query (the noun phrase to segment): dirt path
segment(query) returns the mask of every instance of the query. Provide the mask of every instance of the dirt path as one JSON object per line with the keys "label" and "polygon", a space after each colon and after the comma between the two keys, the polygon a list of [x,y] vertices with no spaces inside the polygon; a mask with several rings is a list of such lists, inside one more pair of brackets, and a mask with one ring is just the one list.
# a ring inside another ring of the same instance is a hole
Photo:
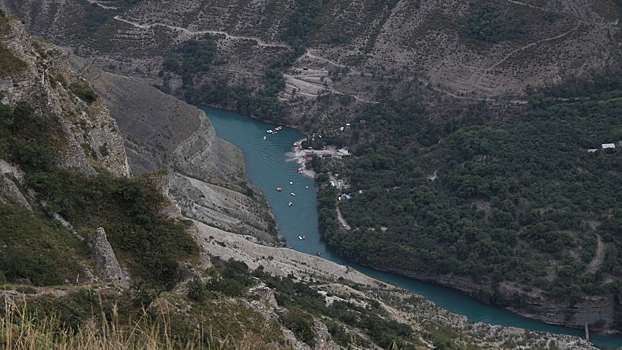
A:
{"label": "dirt path", "polygon": [[497,67],[503,63],[508,59],[517,53],[541,43],[559,39],[577,30],[582,22],[578,21],[577,25],[569,31],[553,37],[542,39],[519,48],[511,52],[502,59],[486,69],[484,71],[477,81],[475,85],[477,87],[481,87],[480,85],[482,80],[489,72]]}
{"label": "dirt path", "polygon": [[340,223],[341,227],[342,227],[347,230],[351,230],[351,227],[343,217],[340,211],[339,207],[336,207],[337,214],[338,220]]}
{"label": "dirt path", "polygon": [[601,236],[597,234],[597,238],[598,242],[597,250],[595,258],[589,263],[588,267],[588,271],[592,272],[592,273],[596,271],[600,266],[603,262],[605,257],[605,245],[602,240]]}
{"label": "dirt path", "polygon": [[343,65],[331,60],[318,56],[315,55],[311,53],[311,49],[307,49],[305,55],[301,56],[304,57],[306,57],[305,56],[309,58],[315,59],[326,62],[338,67],[347,67]]}
{"label": "dirt path", "polygon": [[177,31],[181,31],[185,33],[193,35],[200,34],[211,34],[224,35],[227,39],[240,40],[253,40],[257,42],[259,47],[277,47],[290,48],[290,46],[285,44],[275,44],[267,43],[260,39],[255,37],[237,36],[231,35],[225,32],[221,31],[203,30],[205,31],[191,31],[185,28],[181,27],[168,25],[159,23],[155,23],[143,25],[121,18],[117,14],[114,19],[131,25],[143,29],[148,29],[152,27],[159,26],[165,27]]}

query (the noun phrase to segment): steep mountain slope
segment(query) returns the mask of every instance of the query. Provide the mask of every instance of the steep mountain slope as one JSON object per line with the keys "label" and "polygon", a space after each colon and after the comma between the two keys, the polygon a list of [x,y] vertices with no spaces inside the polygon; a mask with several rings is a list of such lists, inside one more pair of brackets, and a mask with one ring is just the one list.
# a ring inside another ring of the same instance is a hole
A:
{"label": "steep mountain slope", "polygon": [[[155,190],[168,185],[161,171],[129,179],[123,147],[117,130],[101,100],[80,77],[71,71],[66,55],[56,47],[25,34],[22,24],[0,12],[0,56],[3,63],[0,114],[0,154],[19,165],[0,160],[3,185],[0,189],[0,240],[3,244],[0,259],[1,296],[7,302],[1,312],[0,328],[9,335],[2,343],[11,348],[32,349],[63,347],[80,349],[137,347],[154,349],[198,347],[293,349],[385,348],[391,346],[411,349],[481,347],[512,348],[519,343],[525,348],[594,348],[587,342],[578,338],[466,323],[465,319],[447,312],[418,297],[325,260],[286,249],[254,244],[246,237],[197,222],[175,221],[157,215],[169,202]],[[106,101],[119,119],[120,126],[135,114],[122,112],[124,103],[114,88],[132,87],[135,100],[158,92],[122,77],[97,77],[86,74],[106,94]],[[111,145],[108,151],[92,149],[99,144],[83,142],[81,148],[66,147],[67,143],[90,140],[87,127],[95,120],[108,126],[98,137]],[[53,150],[47,163],[24,156],[20,141],[27,141],[31,147],[46,147]],[[129,269],[133,283],[130,288],[115,276],[106,276],[110,269]],[[57,209],[76,226],[74,234],[48,215]],[[80,110],[82,135],[71,132],[71,117]],[[198,114],[172,100],[164,111],[188,109],[185,121]],[[186,154],[190,160],[195,153],[209,157],[212,149],[199,142],[200,147]],[[227,146],[212,138],[213,153],[227,152]],[[143,156],[168,167],[156,151]],[[181,138],[167,146],[175,149],[188,141]],[[202,247],[201,257],[194,242],[188,240],[189,232]],[[143,137],[139,146],[145,146],[155,138]],[[98,228],[92,240],[93,223],[107,228]],[[47,128],[34,135],[32,126]],[[173,269],[172,262],[189,262]],[[96,267],[90,255],[102,262]],[[227,154],[216,157],[226,163]],[[96,277],[112,279],[99,283]],[[171,126],[171,136],[178,131]]]}
{"label": "steep mountain slope", "polygon": [[73,68],[84,76],[103,99],[110,111],[126,141],[130,166],[134,174],[161,169],[168,169],[170,185],[170,194],[180,206],[185,216],[199,220],[233,232],[253,235],[267,242],[275,242],[276,229],[267,205],[259,191],[247,181],[243,154],[229,143],[217,137],[210,122],[202,111],[139,81],[102,71],[88,61],[72,55],[70,61]]}
{"label": "steep mountain slope", "polygon": [[[76,0],[59,3],[52,1],[36,2],[6,0],[2,8],[23,18],[32,31],[62,45],[75,48],[81,55],[90,57],[102,68],[161,81],[157,74],[170,50],[182,41],[208,34],[216,40],[218,63],[204,76],[210,80],[226,77],[232,85],[259,86],[264,70],[292,49],[294,38],[304,43],[308,51],[293,67],[300,69],[304,66],[317,69],[319,75],[295,77],[296,70],[290,70],[289,82],[299,90],[298,96],[315,97],[324,87],[365,100],[373,100],[376,85],[383,84],[379,77],[392,78],[398,90],[410,89],[422,82],[453,96],[464,99],[522,95],[527,86],[537,87],[574,77],[588,77],[595,73],[619,68],[619,7],[612,0],[584,1],[516,1],[498,0],[487,3],[482,2],[426,0],[410,1],[331,1],[304,3],[300,2],[264,1],[209,2],[194,0],[175,1],[138,1],[131,5],[123,1],[107,1],[106,5]],[[351,70],[335,80],[328,74],[347,66]],[[479,35],[496,31],[496,36]],[[486,16],[494,20],[486,23]]]}

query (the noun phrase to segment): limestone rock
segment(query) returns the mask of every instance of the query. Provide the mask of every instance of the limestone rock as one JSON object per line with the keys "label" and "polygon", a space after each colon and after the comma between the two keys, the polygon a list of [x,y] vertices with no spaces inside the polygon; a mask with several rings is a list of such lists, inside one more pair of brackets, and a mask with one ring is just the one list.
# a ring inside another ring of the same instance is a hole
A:
{"label": "limestone rock", "polygon": [[129,287],[130,283],[128,277],[121,268],[118,262],[111,246],[106,237],[105,229],[101,227],[96,229],[93,242],[92,251],[93,257],[105,280],[119,285],[123,287]]}
{"label": "limestone rock", "polygon": [[9,199],[13,200],[28,210],[33,211],[29,203],[23,195],[15,183],[10,179],[4,175],[0,173],[0,195],[2,195]]}
{"label": "limestone rock", "polygon": [[55,147],[56,155],[55,162],[58,167],[75,170],[92,175],[96,174],[96,168],[105,168],[118,176],[129,176],[130,172],[122,139],[115,121],[110,116],[108,109],[100,99],[88,103],[79,98],[72,90],[72,86],[84,86],[89,84],[81,76],[70,69],[67,56],[61,49],[47,42],[29,35],[21,22],[16,19],[10,19],[6,29],[0,36],[0,41],[15,55],[27,64],[27,69],[0,78],[0,102],[12,107],[21,102],[26,102],[33,108],[35,117],[55,119],[59,121],[62,132],[62,136]]}

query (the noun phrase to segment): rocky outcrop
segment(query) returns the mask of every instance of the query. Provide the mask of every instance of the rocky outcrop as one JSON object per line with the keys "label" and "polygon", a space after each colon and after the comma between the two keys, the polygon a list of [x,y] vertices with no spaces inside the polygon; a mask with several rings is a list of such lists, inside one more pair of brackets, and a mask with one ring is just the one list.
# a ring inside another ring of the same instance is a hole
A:
{"label": "rocky outcrop", "polygon": [[171,190],[170,195],[181,208],[184,216],[229,231],[257,237],[268,242],[274,242],[274,237],[269,234],[267,224],[262,217],[262,212],[267,210],[260,206],[256,201],[241,193],[176,173],[170,176],[171,184]]}
{"label": "rocky outcrop", "polygon": [[130,282],[129,278],[127,275],[121,268],[117,260],[114,252],[109,242],[108,242],[104,228],[101,227],[96,229],[93,240],[92,247],[92,255],[105,281],[113,283],[123,287],[130,287]]}
{"label": "rocky outcrop", "polygon": [[383,269],[386,271],[422,281],[429,282],[456,289],[473,296],[494,292],[506,298],[519,297],[524,302],[526,307],[522,309],[507,308],[511,311],[526,317],[542,321],[549,324],[567,326],[565,327],[582,328],[586,324],[591,324],[602,322],[609,324],[613,321],[615,303],[613,294],[602,296],[595,296],[585,297],[582,301],[575,304],[568,302],[558,302],[545,297],[540,289],[529,292],[524,291],[508,282],[501,283],[495,288],[488,282],[477,282],[469,277],[450,274],[437,274],[411,271],[400,269]]}
{"label": "rocky outcrop", "polygon": [[[252,188],[245,174],[244,157],[240,150],[228,142],[217,137],[214,129],[204,112],[135,79],[104,72],[86,60],[72,55],[70,60],[72,68],[86,77],[111,111],[125,140],[132,174],[140,174],[158,169],[167,169],[170,182],[167,193],[179,206],[182,215],[211,225],[242,234],[250,234],[273,243],[275,239],[268,231],[269,226],[266,220],[270,215],[268,207],[260,197],[252,198],[246,194],[247,188]],[[178,209],[174,205],[167,209],[174,217]]]}
{"label": "rocky outcrop", "polygon": [[184,174],[203,181],[221,185],[246,181],[244,164],[241,152],[229,143],[217,137],[210,121],[201,110],[138,80],[105,72],[95,66],[88,60],[72,55],[70,60],[72,69],[82,74],[99,94],[110,111],[125,139],[130,165],[134,174],[138,174],[159,169],[173,169]]}
{"label": "rocky outcrop", "polygon": [[63,136],[55,146],[57,152],[56,163],[60,168],[72,169],[94,175],[98,167],[105,168],[118,176],[128,176],[130,171],[123,145],[123,139],[119,133],[115,120],[111,118],[108,111],[100,99],[87,103],[72,93],[72,84],[84,86],[87,82],[69,69],[67,55],[56,46],[27,34],[23,24],[15,19],[9,19],[0,41],[15,55],[28,64],[25,70],[0,78],[0,103],[13,106],[20,102],[26,102],[32,107],[37,117],[54,118],[60,122]]}
{"label": "rocky outcrop", "polygon": [[[541,291],[536,291],[529,293],[520,293],[520,298],[536,312],[527,312],[522,309],[512,309],[510,310],[523,316],[542,321],[549,324],[560,325],[571,327],[580,328],[587,324],[593,324],[601,322],[605,324],[612,324],[614,316],[615,303],[613,294],[596,296],[590,296],[586,297],[580,302],[573,304],[566,302],[553,301],[542,296]],[[509,294],[513,289],[500,287],[500,292]]]}
{"label": "rocky outcrop", "polygon": [[28,201],[21,192],[15,183],[9,178],[3,174],[0,174],[0,196],[3,196],[17,203],[28,210],[32,211],[32,207],[30,205]]}

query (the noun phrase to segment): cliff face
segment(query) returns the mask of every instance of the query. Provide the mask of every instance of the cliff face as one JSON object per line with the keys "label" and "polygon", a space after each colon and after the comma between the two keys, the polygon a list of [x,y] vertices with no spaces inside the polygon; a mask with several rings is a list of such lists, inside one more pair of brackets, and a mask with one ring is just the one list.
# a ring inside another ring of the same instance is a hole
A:
{"label": "cliff face", "polygon": [[524,305],[520,309],[512,307],[506,307],[511,311],[523,316],[542,321],[549,324],[567,326],[565,327],[582,328],[586,324],[594,324],[600,321],[610,325],[613,321],[615,305],[614,295],[586,297],[580,302],[572,304],[568,301],[555,301],[545,297],[540,289],[528,292],[524,291],[513,283],[504,282],[494,287],[487,281],[476,281],[469,277],[443,274],[435,274],[397,269],[388,269],[386,271],[423,281],[429,282],[456,289],[473,296],[482,296],[498,294],[498,296],[507,299],[519,296]]}
{"label": "cliff face", "polygon": [[0,36],[0,41],[6,45],[7,49],[25,62],[27,66],[23,71],[0,78],[0,102],[13,107],[19,102],[27,102],[34,110],[34,114],[39,117],[56,118],[61,124],[64,137],[59,143],[56,164],[62,168],[73,169],[89,174],[96,174],[95,167],[102,167],[119,176],[128,176],[130,171],[122,139],[116,123],[100,99],[87,103],[72,92],[72,87],[85,86],[86,81],[70,70],[67,57],[63,51],[51,44],[27,34],[23,25],[18,20],[9,20],[5,25],[4,35]]}
{"label": "cliff face", "polygon": [[132,173],[137,174],[164,168],[169,172],[170,189],[169,194],[181,208],[183,215],[233,232],[252,235],[269,242],[275,242],[274,232],[268,232],[271,215],[262,197],[252,198],[246,194],[249,188],[256,193],[261,192],[248,183],[243,155],[240,150],[226,141],[217,137],[214,129],[204,112],[133,78],[125,77],[103,71],[86,60],[73,55],[70,60],[72,69],[82,74],[99,94],[115,119],[124,138]]}

